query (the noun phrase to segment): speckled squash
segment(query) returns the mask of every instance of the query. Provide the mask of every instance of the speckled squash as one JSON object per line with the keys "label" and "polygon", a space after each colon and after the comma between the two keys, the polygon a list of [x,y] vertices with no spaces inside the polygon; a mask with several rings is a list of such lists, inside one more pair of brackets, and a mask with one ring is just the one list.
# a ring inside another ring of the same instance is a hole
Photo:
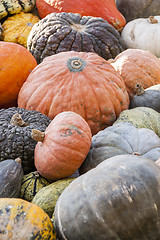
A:
{"label": "speckled squash", "polygon": [[42,131],[44,131],[51,121],[48,117],[36,111],[33,111],[21,108],[12,107],[7,109],[1,109],[0,112],[0,161],[8,159],[14,159],[20,157],[22,161],[22,166],[25,174],[35,170],[34,159],[34,150],[36,145],[36,141],[31,138],[31,132],[34,127]]}
{"label": "speckled squash", "polygon": [[21,89],[18,96],[18,107],[39,111],[52,119],[61,112],[66,111],[72,111],[81,115],[87,122],[91,128],[92,134],[96,134],[100,130],[113,124],[113,123],[119,115],[121,111],[128,109],[129,103],[129,99],[123,79],[107,61],[95,53],[68,51],[70,52],[62,52],[48,57],[34,69],[28,77]]}
{"label": "speckled squash", "polygon": [[160,138],[160,113],[151,108],[145,107],[137,107],[135,108],[122,111],[118,118],[114,123],[114,124],[122,122],[129,122],[139,128],[147,128],[153,130]]}
{"label": "speckled squash", "polygon": [[65,179],[59,180],[41,189],[34,197],[32,201],[32,203],[36,204],[37,205],[43,209],[50,217],[52,217],[55,207],[57,201],[59,197],[64,190],[75,178],[67,178]]}
{"label": "speckled squash", "polygon": [[0,198],[0,239],[3,240],[15,240],[19,239],[28,240],[37,240],[41,239],[46,240],[55,240],[56,238],[54,228],[52,223],[49,217],[41,208],[34,204],[24,200],[17,198]]}
{"label": "speckled squash", "polygon": [[36,171],[28,174],[24,175],[21,186],[21,192],[20,197],[23,199],[31,202],[35,195],[43,188],[50,184],[50,182],[46,179],[39,175],[38,171]]}
{"label": "speckled squash", "polygon": [[3,23],[2,26],[2,40],[6,42],[12,42],[17,43],[27,48],[27,42],[28,36],[34,24],[38,22],[40,20],[38,16],[31,14],[33,13],[27,13],[21,12],[18,14],[16,14],[7,18]]}
{"label": "speckled squash", "polygon": [[66,51],[89,52],[94,52],[96,53],[105,59],[114,58],[121,52],[125,49],[124,43],[121,39],[121,37],[118,31],[106,21],[104,19],[95,17],[87,16],[83,16],[83,18],[80,14],[61,12],[63,13],[53,13],[49,14],[44,18],[34,25],[28,37],[27,47],[39,64],[45,57],[62,52]]}

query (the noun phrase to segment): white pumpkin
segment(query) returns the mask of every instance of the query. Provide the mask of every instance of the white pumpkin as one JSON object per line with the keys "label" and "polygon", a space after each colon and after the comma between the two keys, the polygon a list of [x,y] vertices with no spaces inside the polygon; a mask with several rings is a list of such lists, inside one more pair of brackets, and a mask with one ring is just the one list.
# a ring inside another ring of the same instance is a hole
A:
{"label": "white pumpkin", "polygon": [[121,36],[125,43],[127,48],[132,48],[146,50],[151,52],[158,57],[160,57],[160,16],[151,16],[148,18],[138,18],[127,23],[124,27],[121,33]]}

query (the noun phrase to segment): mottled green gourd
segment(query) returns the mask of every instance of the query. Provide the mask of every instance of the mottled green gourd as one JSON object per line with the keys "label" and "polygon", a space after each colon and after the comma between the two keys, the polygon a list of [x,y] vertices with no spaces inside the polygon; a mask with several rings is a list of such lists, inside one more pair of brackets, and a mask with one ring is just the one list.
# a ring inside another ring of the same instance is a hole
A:
{"label": "mottled green gourd", "polygon": [[39,175],[38,171],[36,171],[28,174],[24,175],[21,187],[21,198],[31,202],[33,198],[37,193],[39,191],[44,187],[45,187],[51,183],[46,179]]}
{"label": "mottled green gourd", "polygon": [[52,217],[56,203],[59,197],[64,190],[75,178],[64,178],[66,179],[59,180],[41,189],[35,196],[31,202],[37,205],[41,208],[51,217]]}

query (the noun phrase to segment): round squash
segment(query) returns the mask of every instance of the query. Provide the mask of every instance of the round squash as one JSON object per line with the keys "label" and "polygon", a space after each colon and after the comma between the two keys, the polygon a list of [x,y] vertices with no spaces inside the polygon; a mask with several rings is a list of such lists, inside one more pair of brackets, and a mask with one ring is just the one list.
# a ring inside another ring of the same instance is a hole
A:
{"label": "round squash", "polygon": [[2,40],[6,42],[12,42],[17,43],[27,48],[27,42],[28,36],[34,24],[38,22],[40,20],[39,17],[30,13],[19,12],[21,13],[17,14],[16,14],[7,18],[3,23],[2,26],[3,31],[2,32]]}
{"label": "round squash", "polygon": [[81,115],[87,122],[91,128],[92,134],[96,134],[100,130],[113,124],[113,123],[119,115],[121,111],[128,109],[129,103],[129,99],[123,79],[121,77],[107,61],[94,53],[89,53],[70,51],[68,52],[64,52],[45,58],[43,62],[38,65],[29,75],[26,81],[23,85],[19,93],[18,100],[18,107],[39,111],[52,119],[59,113],[65,111],[72,111]]}
{"label": "round squash", "polygon": [[32,135],[33,139],[38,141],[38,142],[35,148],[35,152],[34,156],[35,164],[36,168],[41,175],[46,178],[50,180],[58,180],[62,178],[68,177],[75,173],[75,172],[80,166],[84,160],[88,153],[91,145],[91,139],[92,137],[90,128],[86,121],[78,114],[73,112],[67,111],[69,112],[63,112],[57,115],[47,127],[44,133],[36,130],[32,130]]}
{"label": "round squash", "polygon": [[91,239],[98,240],[103,239],[112,240],[127,239],[131,240],[140,239],[160,239],[160,230],[159,226],[160,218],[160,168],[152,161],[141,156],[123,155],[117,155],[101,163],[95,168],[91,170],[74,180],[62,193],[57,202],[55,209],[55,226],[58,239],[65,240],[65,239],[74,240],[86,240]]}
{"label": "round squash", "polygon": [[114,60],[110,60],[110,61],[112,65],[115,69],[122,77],[124,81],[129,95],[131,100],[136,93],[136,88],[134,87],[138,84],[141,84],[144,89],[153,85],[160,84],[160,59],[158,58],[152,53],[151,52],[139,49],[128,49],[117,55],[117,56]]}
{"label": "round squash", "polygon": [[9,42],[0,41],[0,50],[1,54],[0,61],[0,80],[1,78],[0,85],[0,109],[2,108],[6,108],[14,106],[17,106],[17,98],[19,91],[29,74],[37,65],[37,63],[35,59],[31,53],[24,47],[18,44]]}
{"label": "round squash", "polygon": [[122,41],[119,32],[112,26],[108,22],[101,18],[88,16],[83,16],[83,18],[80,14],[61,12],[63,13],[53,13],[49,14],[44,18],[34,25],[28,37],[27,47],[39,64],[45,57],[62,52],[66,51],[89,52],[94,52],[96,53],[105,59],[113,58],[125,49],[124,41]]}
{"label": "round squash", "polygon": [[1,228],[0,235],[0,239],[16,240],[19,239],[27,240],[31,240],[35,239],[36,240],[40,239],[47,240],[54,240],[57,238],[56,237],[53,225],[50,218],[49,217],[41,208],[34,204],[24,200],[17,198],[0,198],[0,230]]}
{"label": "round squash", "polygon": [[160,156],[160,139],[155,132],[149,129],[145,128],[136,128],[133,124],[125,122],[120,122],[103,130],[98,132],[97,134],[92,137],[92,142],[91,147],[87,156],[85,160],[82,164],[79,170],[79,174],[83,174],[91,169],[95,167],[103,161],[117,155],[127,154],[140,156],[156,161]]}

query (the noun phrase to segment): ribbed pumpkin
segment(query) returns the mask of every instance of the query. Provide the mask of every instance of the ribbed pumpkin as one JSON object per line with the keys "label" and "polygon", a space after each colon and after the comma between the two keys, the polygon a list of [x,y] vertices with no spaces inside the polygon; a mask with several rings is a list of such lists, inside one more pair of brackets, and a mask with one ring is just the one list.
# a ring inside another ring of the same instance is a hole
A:
{"label": "ribbed pumpkin", "polygon": [[37,63],[35,59],[31,53],[24,47],[20,45],[15,43],[9,42],[0,41],[0,54],[1,52],[0,61],[0,70],[1,68],[0,75],[0,109],[2,108],[6,108],[14,106],[17,106],[17,97],[20,89],[22,85],[27,78],[29,74],[37,65]]}
{"label": "ribbed pumpkin", "polygon": [[70,52],[64,52],[48,57],[33,70],[20,90],[18,98],[18,106],[23,108],[35,110],[39,111],[52,119],[59,113],[65,111],[72,111],[81,115],[88,123],[92,130],[92,134],[96,134],[100,130],[112,124],[123,110],[128,108],[129,100],[125,85],[122,78],[106,60],[94,53],[76,52],[72,51]]}
{"label": "ribbed pumpkin", "polygon": [[49,217],[41,208],[34,204],[24,200],[17,198],[0,198],[0,239],[3,240],[31,240],[35,239],[36,240],[40,239],[47,240],[52,240],[56,239],[56,238],[53,225]]}
{"label": "ribbed pumpkin", "polygon": [[131,100],[136,93],[136,88],[135,88],[137,84],[141,84],[144,89],[145,89],[153,85],[159,84],[160,82],[160,59],[158,58],[152,53],[151,52],[139,49],[128,49],[116,56],[116,57],[113,61],[109,60],[115,69],[122,77],[124,81],[127,88],[129,95]]}
{"label": "ribbed pumpkin", "polygon": [[35,152],[34,156],[36,168],[41,175],[46,178],[50,180],[56,180],[67,177],[71,176],[80,166],[86,157],[89,151],[91,145],[91,141],[92,137],[90,128],[86,121],[78,114],[73,112],[67,111],[69,112],[63,112],[57,115],[47,127],[44,133],[34,130],[32,131],[32,135],[33,139],[38,141],[38,142],[35,148]]}
{"label": "ribbed pumpkin", "polygon": [[40,17],[43,18],[49,14],[49,13],[56,12],[67,12],[78,13],[82,15],[83,16],[88,16],[101,17],[106,20],[111,24],[117,29],[121,29],[125,24],[126,23],[125,19],[122,15],[117,9],[114,0],[103,0],[99,1],[95,0],[80,0],[82,1],[76,0],[72,1],[66,0],[60,1],[62,0],[51,0],[53,1],[47,0],[36,0],[36,4]]}
{"label": "ribbed pumpkin", "polygon": [[6,42],[12,42],[17,43],[27,48],[27,42],[28,36],[34,24],[38,22],[40,20],[38,16],[32,15],[34,14],[21,12],[18,14],[16,14],[7,18],[3,23],[2,26],[3,31],[2,34],[2,40]]}

